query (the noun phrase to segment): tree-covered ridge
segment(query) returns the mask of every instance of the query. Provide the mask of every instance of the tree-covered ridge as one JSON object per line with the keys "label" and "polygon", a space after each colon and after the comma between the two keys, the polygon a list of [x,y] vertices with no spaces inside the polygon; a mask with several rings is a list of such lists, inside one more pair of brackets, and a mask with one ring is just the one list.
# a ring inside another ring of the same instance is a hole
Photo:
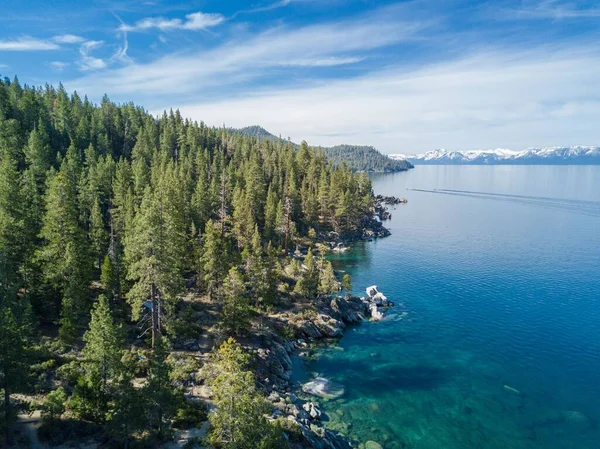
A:
{"label": "tree-covered ridge", "polygon": [[[353,171],[378,172],[390,172],[403,171],[414,168],[412,164],[405,160],[394,160],[385,155],[381,154],[378,150],[371,146],[349,145],[344,144],[331,147],[317,147],[318,151],[322,151],[328,161],[337,166],[345,164]],[[287,145],[287,141],[270,133],[260,126],[255,125],[237,129],[233,128],[230,129],[232,133],[276,143],[282,142]]]}
{"label": "tree-covered ridge", "polygon": [[[348,238],[358,234],[373,212],[373,194],[369,178],[328,162],[323,154],[308,146],[244,136],[185,119],[175,110],[156,118],[134,104],[116,105],[105,96],[98,106],[60,87],[33,88],[5,79],[0,81],[0,387],[5,399],[0,407],[0,425],[10,443],[15,414],[11,397],[15,392],[35,390],[48,395],[42,409],[50,425],[67,409],[75,418],[101,426],[110,438],[126,446],[133,435],[167,436],[171,426],[201,414],[177,387],[181,375],[168,352],[169,341],[197,332],[191,305],[182,308],[182,296],[190,292],[208,297],[219,315],[219,336],[244,335],[252,325],[252,318],[278,305],[281,297],[300,297],[310,300],[339,288],[331,263],[309,251],[303,266],[288,256],[299,241],[314,244],[316,236],[331,231]],[[242,446],[220,441],[222,447],[282,447],[278,435],[255,435]],[[36,380],[47,366],[54,366],[53,382]],[[39,325],[58,331],[56,338],[35,332]],[[249,405],[255,401],[254,392],[248,392]],[[141,376],[142,385],[132,382]]]}
{"label": "tree-covered ridge", "polygon": [[336,146],[321,148],[328,160],[336,166],[340,166],[341,164],[345,164],[354,171],[379,172],[392,172],[403,171],[414,168],[412,164],[405,160],[394,160],[385,155],[381,154],[378,150],[371,146],[349,145],[344,144]]}

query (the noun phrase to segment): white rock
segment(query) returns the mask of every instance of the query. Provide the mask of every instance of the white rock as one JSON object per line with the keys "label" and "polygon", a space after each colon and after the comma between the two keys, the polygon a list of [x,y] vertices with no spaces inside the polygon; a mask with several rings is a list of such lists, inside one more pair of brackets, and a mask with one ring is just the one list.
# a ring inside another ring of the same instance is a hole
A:
{"label": "white rock", "polygon": [[376,294],[378,294],[377,286],[375,285],[374,285],[367,287],[366,292],[366,293],[369,298],[373,298]]}
{"label": "white rock", "polygon": [[373,319],[378,321],[383,319],[384,316],[382,312],[378,310],[378,306],[375,304],[371,304],[370,306],[370,310],[371,316]]}
{"label": "white rock", "polygon": [[371,299],[378,305],[386,305],[388,304],[388,300],[387,297],[380,292],[377,292]]}

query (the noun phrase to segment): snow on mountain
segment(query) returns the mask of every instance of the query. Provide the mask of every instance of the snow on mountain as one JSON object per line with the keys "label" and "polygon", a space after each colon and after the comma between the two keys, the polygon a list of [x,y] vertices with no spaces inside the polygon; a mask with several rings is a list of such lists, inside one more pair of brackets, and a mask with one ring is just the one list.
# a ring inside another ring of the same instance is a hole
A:
{"label": "snow on mountain", "polygon": [[563,165],[575,164],[579,165],[590,164],[600,164],[600,147],[594,146],[574,146],[569,147],[528,148],[522,151],[516,151],[504,149],[457,151],[438,149],[417,155],[389,154],[390,158],[399,160],[404,159],[414,164],[448,165],[455,164],[477,164],[481,165],[490,164],[534,164]]}

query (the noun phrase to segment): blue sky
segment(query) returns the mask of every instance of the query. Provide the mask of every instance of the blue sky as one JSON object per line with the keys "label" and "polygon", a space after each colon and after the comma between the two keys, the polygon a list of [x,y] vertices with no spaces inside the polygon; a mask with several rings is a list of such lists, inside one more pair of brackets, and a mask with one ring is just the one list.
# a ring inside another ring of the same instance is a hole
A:
{"label": "blue sky", "polygon": [[32,85],[63,82],[64,86],[98,102],[105,92],[116,102],[134,101],[156,114],[167,108],[179,108],[183,115],[212,125],[241,126],[259,124],[276,134],[321,145],[349,143],[374,145],[386,153],[414,153],[438,148],[461,149],[503,148],[520,149],[531,146],[600,145],[600,6],[599,2],[549,0],[489,1],[429,0],[425,1],[323,0],[192,1],[74,0],[4,0],[0,17],[0,73]]}

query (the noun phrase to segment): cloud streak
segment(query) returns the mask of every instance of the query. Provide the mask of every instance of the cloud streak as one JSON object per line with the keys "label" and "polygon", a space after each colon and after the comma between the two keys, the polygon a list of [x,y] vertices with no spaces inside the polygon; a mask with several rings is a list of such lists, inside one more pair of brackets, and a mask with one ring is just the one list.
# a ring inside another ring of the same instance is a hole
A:
{"label": "cloud streak", "polygon": [[377,145],[385,152],[415,153],[441,147],[452,148],[512,147],[599,142],[600,136],[597,126],[600,97],[591,97],[588,93],[600,90],[600,79],[595,75],[600,68],[597,48],[589,48],[576,54],[566,49],[550,53],[543,50],[518,53],[498,51],[477,53],[454,61],[449,61],[409,71],[403,68],[393,68],[351,80],[341,80],[319,87],[262,92],[243,98],[194,104],[181,107],[182,115],[214,125],[241,126],[259,123],[277,134],[288,135],[295,139],[306,138],[310,143],[325,145],[347,142]]}
{"label": "cloud streak", "polygon": [[4,40],[0,40],[0,51],[43,51],[56,50],[60,48],[56,43],[27,36],[24,36],[20,38]]}
{"label": "cloud streak", "polygon": [[524,20],[537,19],[551,19],[556,20],[575,19],[600,18],[600,8],[592,8],[578,7],[576,3],[566,3],[559,0],[545,0],[541,1],[530,2],[527,6],[517,9],[505,11],[503,18],[526,19]]}
{"label": "cloud streak", "polygon": [[53,36],[52,40],[57,43],[60,44],[75,44],[83,42],[85,39],[82,37],[77,35],[69,34],[65,34],[61,35]]}
{"label": "cloud streak", "polygon": [[71,83],[72,87],[90,92],[101,90],[115,94],[133,94],[151,91],[157,91],[164,95],[197,93],[216,85],[223,87],[260,79],[270,74],[269,69],[299,67],[331,67],[355,64],[365,59],[366,53],[411,40],[427,26],[423,23],[409,23],[383,13],[335,22],[315,25],[292,29],[284,26],[272,28],[257,35],[232,40],[210,50],[165,56],[146,64],[135,64],[96,76],[82,78]]}
{"label": "cloud streak", "polygon": [[129,32],[136,32],[157,29],[161,31],[184,30],[188,30],[192,31],[203,30],[219,25],[225,21],[224,15],[218,14],[209,14],[198,12],[186,15],[185,20],[177,19],[169,19],[162,17],[154,17],[146,18],[138,21],[133,25],[122,23],[118,31]]}
{"label": "cloud streak", "polygon": [[100,70],[106,67],[106,63],[104,60],[90,55],[90,52],[102,46],[104,41],[86,41],[81,45],[79,50],[80,56],[79,66],[82,71]]}

